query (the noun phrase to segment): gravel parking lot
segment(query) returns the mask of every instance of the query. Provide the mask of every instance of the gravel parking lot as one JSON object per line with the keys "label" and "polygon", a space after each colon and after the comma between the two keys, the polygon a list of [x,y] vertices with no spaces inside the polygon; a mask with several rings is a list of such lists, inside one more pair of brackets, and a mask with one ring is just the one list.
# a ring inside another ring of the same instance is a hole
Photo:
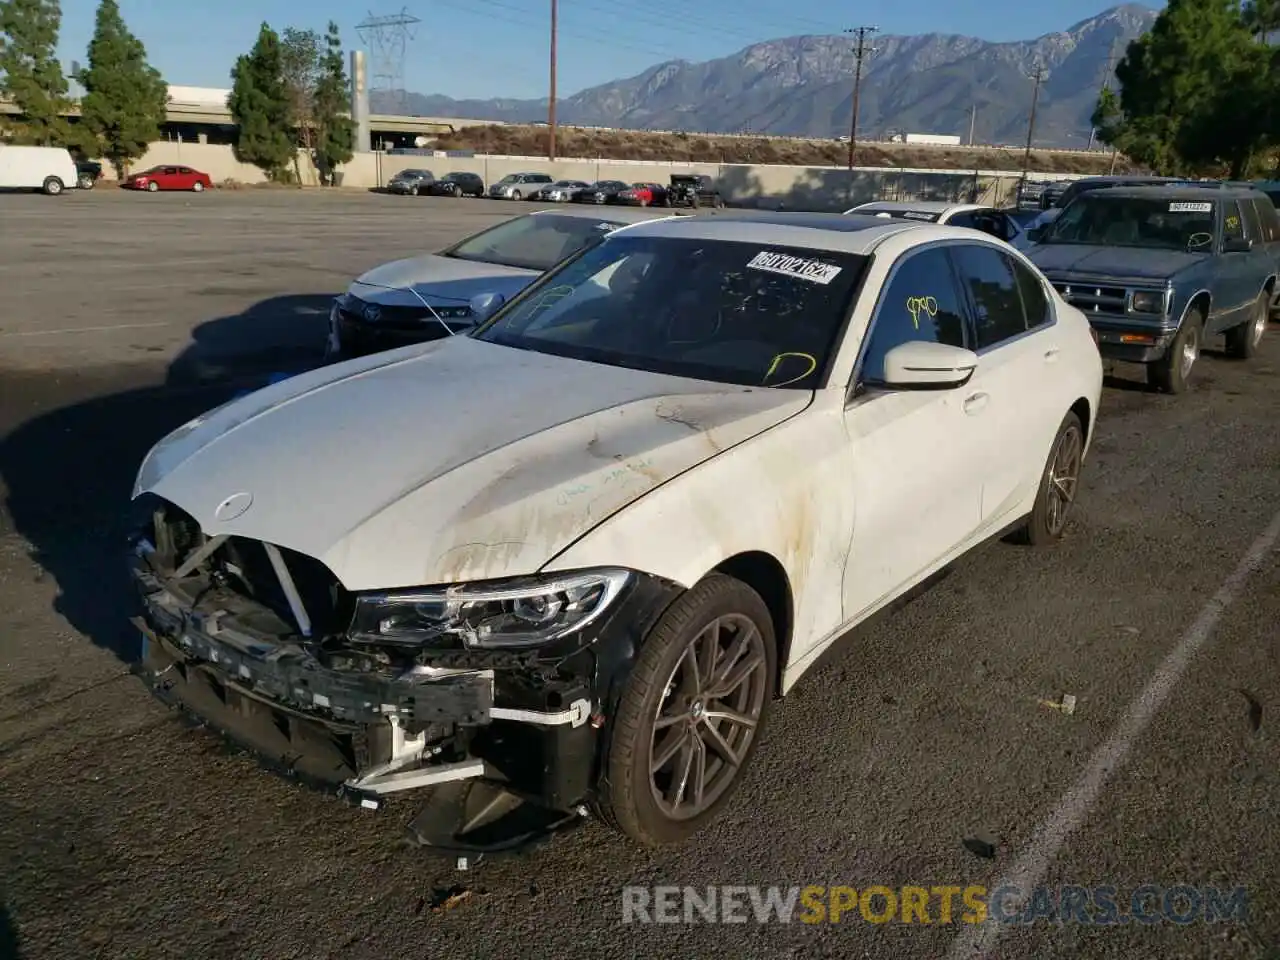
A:
{"label": "gravel parking lot", "polygon": [[[1280,389],[1280,329],[1272,328],[1259,359],[1245,365],[1207,354],[1189,396],[1154,396],[1121,375],[1108,387],[1079,510],[1067,541],[1046,553],[992,543],[892,620],[865,632],[845,658],[806,678],[776,712],[745,786],[724,818],[690,846],[656,853],[638,852],[592,822],[519,859],[484,861],[465,873],[398,842],[416,806],[405,798],[374,814],[282,781],[174,718],[125,669],[134,650],[119,554],[120,518],[139,459],[161,435],[266,371],[298,369],[320,358],[328,299],[360,271],[395,257],[433,250],[531,204],[267,190],[150,196],[103,189],[56,199],[0,195],[0,399],[0,958],[121,958],[650,957],[958,957],[974,946],[959,923],[867,923],[854,912],[838,924],[622,925],[625,884],[900,885],[1113,884],[1122,903],[1142,884],[1248,887],[1248,923],[1005,927],[992,955],[1003,958],[1280,957],[1279,831],[1280,718]],[[1078,698],[1072,715],[1042,705],[1066,693]],[[471,893],[446,912],[435,907],[458,887]]]}

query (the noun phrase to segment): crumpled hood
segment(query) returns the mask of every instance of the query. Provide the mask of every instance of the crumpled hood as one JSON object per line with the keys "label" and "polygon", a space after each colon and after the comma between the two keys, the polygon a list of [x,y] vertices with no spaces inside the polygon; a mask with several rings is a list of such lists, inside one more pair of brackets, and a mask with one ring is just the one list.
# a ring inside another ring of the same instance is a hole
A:
{"label": "crumpled hood", "polygon": [[1207,254],[1113,246],[1065,244],[1036,244],[1027,251],[1029,257],[1044,272],[1051,275],[1077,273],[1088,276],[1161,280],[1169,278],[1178,272],[1203,261]]}
{"label": "crumpled hood", "polygon": [[377,290],[414,288],[420,293],[431,292],[452,299],[468,299],[480,292],[516,292],[538,277],[540,271],[431,254],[391,262],[372,269],[358,277],[351,286],[350,293],[363,299],[377,298]]}
{"label": "crumpled hood", "polygon": [[532,574],[581,536],[654,487],[805,409],[812,392],[731,386],[594,364],[454,337],[315,370],[257,391],[188,424],[157,445],[142,466],[135,494],[150,491],[190,512],[209,535],[224,533],[264,540],[322,560],[349,590],[388,589]]}

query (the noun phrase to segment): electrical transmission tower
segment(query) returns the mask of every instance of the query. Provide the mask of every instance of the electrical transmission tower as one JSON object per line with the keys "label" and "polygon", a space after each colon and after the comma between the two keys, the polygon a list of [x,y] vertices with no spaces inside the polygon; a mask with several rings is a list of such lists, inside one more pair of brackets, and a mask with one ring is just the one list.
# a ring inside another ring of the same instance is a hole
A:
{"label": "electrical transmission tower", "polygon": [[368,17],[356,26],[356,32],[368,50],[371,63],[372,89],[381,93],[382,109],[394,114],[403,114],[406,110],[404,70],[408,41],[413,39],[413,27],[422,22],[403,8],[398,14],[375,16],[371,11]]}

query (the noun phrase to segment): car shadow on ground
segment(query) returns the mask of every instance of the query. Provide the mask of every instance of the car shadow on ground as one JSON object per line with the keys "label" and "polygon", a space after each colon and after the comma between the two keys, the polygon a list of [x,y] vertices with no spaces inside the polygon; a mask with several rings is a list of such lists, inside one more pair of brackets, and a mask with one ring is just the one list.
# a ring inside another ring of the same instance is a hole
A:
{"label": "car shadow on ground", "polygon": [[32,414],[0,437],[0,481],[5,495],[0,531],[9,523],[29,546],[36,581],[52,579],[56,585],[55,610],[76,630],[129,664],[137,658],[140,646],[128,619],[137,611],[125,572],[124,551],[130,524],[129,500],[138,467],[149,448],[163,436],[194,417],[284,374],[296,374],[321,364],[326,319],[314,310],[332,299],[307,295],[267,299],[239,315],[208,321],[195,331],[192,344],[165,367],[134,365],[60,374],[3,372],[7,400],[13,398],[12,410],[32,410]]}
{"label": "car shadow on ground", "polygon": [[0,960],[21,960],[20,940],[16,927],[4,902],[0,898]]}

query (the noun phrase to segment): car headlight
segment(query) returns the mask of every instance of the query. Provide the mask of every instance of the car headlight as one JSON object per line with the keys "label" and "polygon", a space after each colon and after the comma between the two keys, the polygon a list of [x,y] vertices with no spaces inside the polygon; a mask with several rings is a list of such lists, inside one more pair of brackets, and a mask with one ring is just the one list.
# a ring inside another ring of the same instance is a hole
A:
{"label": "car headlight", "polygon": [[517,578],[509,580],[358,597],[350,635],[353,641],[416,646],[447,637],[459,638],[466,647],[483,649],[522,648],[542,645],[590,625],[612,605],[633,575],[627,570],[608,568],[571,573]]}
{"label": "car headlight", "polygon": [[1165,292],[1137,291],[1131,295],[1131,308],[1134,312],[1156,314],[1163,314],[1165,310],[1166,296]]}

